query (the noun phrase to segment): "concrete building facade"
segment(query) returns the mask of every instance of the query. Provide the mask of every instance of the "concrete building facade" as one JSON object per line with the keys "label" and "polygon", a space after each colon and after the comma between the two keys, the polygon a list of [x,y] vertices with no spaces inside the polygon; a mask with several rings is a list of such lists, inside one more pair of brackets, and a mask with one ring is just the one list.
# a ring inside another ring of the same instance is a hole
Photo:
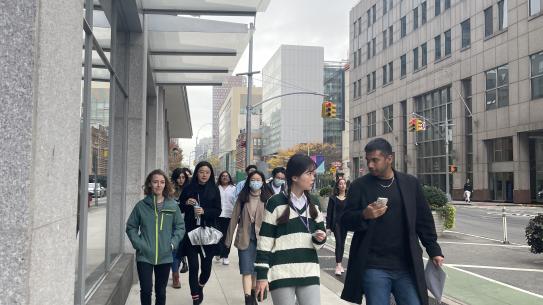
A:
{"label": "concrete building facade", "polygon": [[[321,115],[320,108],[323,100],[322,96],[306,95],[291,95],[272,99],[264,103],[262,107],[263,115],[262,119],[263,155],[271,155],[282,149],[287,149],[299,143],[323,143],[323,121]],[[262,72],[263,86],[263,100],[285,94],[304,91],[323,93],[324,48],[320,47],[282,45],[265,65]]]}
{"label": "concrete building facade", "polygon": [[[427,0],[403,1],[361,1],[350,11],[350,95],[352,99],[350,119],[353,123],[351,154],[353,162],[353,174],[357,176],[364,163],[363,146],[373,137],[383,137],[392,142],[396,157],[395,168],[418,176],[425,183],[444,188],[449,165],[457,165],[458,172],[449,175],[452,196],[459,200],[462,196],[464,183],[468,177],[473,180],[473,200],[490,200],[526,203],[535,200],[543,181],[541,170],[543,125],[543,79],[543,40],[537,38],[543,34],[543,23],[540,0],[496,1]],[[407,131],[407,120],[414,116],[425,118],[427,131],[412,133]],[[450,153],[447,160],[445,152],[446,134],[448,134]],[[444,127],[446,121],[450,127],[448,132]]]}

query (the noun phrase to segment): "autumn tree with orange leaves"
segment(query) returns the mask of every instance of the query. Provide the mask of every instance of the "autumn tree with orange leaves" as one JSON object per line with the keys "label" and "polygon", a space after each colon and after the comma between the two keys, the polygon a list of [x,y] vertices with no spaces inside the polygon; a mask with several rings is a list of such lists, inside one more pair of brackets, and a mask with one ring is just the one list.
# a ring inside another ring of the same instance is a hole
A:
{"label": "autumn tree with orange leaves", "polygon": [[325,169],[329,170],[331,163],[337,161],[341,162],[341,152],[339,148],[332,144],[324,143],[301,143],[303,144],[298,144],[293,147],[286,150],[280,150],[277,154],[273,155],[267,159],[267,163],[270,169],[277,167],[285,167],[290,157],[297,153],[304,154],[311,156],[316,155],[323,155],[325,159]]}

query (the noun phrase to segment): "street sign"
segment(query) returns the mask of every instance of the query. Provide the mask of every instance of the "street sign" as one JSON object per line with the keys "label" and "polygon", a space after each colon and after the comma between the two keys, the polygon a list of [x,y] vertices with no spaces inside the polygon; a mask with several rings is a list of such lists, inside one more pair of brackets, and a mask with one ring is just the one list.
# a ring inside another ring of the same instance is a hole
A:
{"label": "street sign", "polygon": [[325,162],[324,156],[320,155],[314,155],[310,157],[316,164],[317,168],[316,169],[316,173],[319,174],[324,174],[325,172]]}

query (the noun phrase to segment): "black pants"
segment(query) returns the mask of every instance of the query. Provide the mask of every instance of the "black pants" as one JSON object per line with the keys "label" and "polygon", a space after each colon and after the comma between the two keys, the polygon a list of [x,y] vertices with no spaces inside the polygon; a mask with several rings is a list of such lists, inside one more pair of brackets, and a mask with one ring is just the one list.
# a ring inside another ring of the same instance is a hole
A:
{"label": "black pants", "polygon": [[[191,295],[195,295],[199,294],[200,289],[200,285],[205,285],[209,279],[211,274],[213,254],[206,253],[206,257],[204,258],[200,250],[200,246],[196,246],[188,245],[185,250],[188,261],[189,269],[189,282],[191,293]],[[199,270],[201,266],[201,271],[200,276],[198,276]]]}
{"label": "black pants", "polygon": [[152,279],[154,270],[155,280],[155,294],[156,298],[155,303],[157,305],[166,305],[166,287],[168,282],[171,264],[166,264],[154,265],[142,262],[137,262],[137,270],[140,283],[140,287],[141,291],[140,296],[141,305],[151,305],[152,290],[153,286]]}
{"label": "black pants", "polygon": [[224,243],[229,225],[230,221],[230,218],[219,217],[218,220],[218,225],[219,229],[223,235],[219,243],[219,254],[221,258],[228,258],[230,252],[230,248],[227,248],[224,244]]}
{"label": "black pants", "polygon": [[335,247],[335,251],[336,263],[341,263],[343,258],[344,251],[346,238],[347,234],[347,231],[338,224],[337,223],[334,227]]}

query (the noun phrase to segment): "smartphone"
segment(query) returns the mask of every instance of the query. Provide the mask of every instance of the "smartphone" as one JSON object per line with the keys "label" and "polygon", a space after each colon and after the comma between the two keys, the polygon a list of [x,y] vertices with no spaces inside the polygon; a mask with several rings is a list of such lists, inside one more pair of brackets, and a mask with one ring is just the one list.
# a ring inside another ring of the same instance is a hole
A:
{"label": "smartphone", "polygon": [[382,197],[378,197],[376,201],[377,205],[380,207],[382,207],[387,206],[388,200],[388,198]]}
{"label": "smartphone", "polygon": [[260,294],[263,294],[262,300],[266,300],[267,298],[267,289],[263,289],[265,290],[263,292],[259,292],[259,295],[257,295],[257,300],[260,301]]}

